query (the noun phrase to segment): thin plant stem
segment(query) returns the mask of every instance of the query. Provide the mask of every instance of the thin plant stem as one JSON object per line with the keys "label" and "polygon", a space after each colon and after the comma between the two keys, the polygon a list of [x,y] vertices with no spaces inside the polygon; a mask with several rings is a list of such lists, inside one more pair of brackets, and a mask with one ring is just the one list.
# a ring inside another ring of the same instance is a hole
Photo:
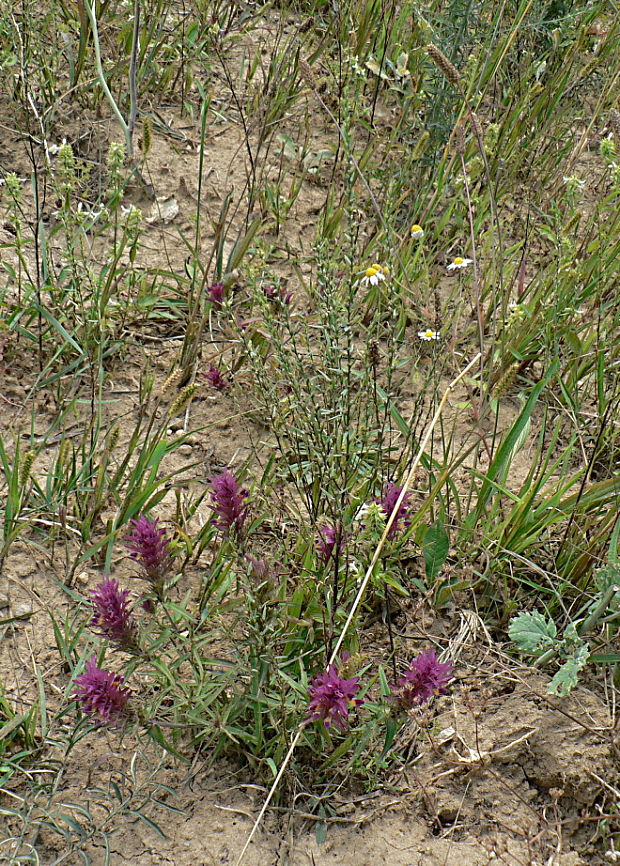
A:
{"label": "thin plant stem", "polygon": [[133,148],[132,133],[123,116],[107,84],[102,66],[98,28],[94,1],[93,4],[86,0],[85,7],[92,31],[95,56],[95,62],[98,79],[112,110],[115,115],[124,134],[127,150],[127,154],[130,159],[133,159]]}
{"label": "thin plant stem", "polygon": [[[135,0],[134,5],[134,16],[131,53],[129,69],[130,111],[128,123],[128,128],[130,140],[130,149],[133,145],[133,136],[137,115],[137,69],[139,53],[140,18],[141,14],[141,0]],[[130,150],[130,157],[133,155]]]}

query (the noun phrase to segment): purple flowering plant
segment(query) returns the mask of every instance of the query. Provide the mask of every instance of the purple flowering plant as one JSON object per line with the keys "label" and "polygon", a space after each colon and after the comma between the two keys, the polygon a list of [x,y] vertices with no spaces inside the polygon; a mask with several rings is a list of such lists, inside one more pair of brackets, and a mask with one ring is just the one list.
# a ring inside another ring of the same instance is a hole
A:
{"label": "purple flowering plant", "polygon": [[131,551],[131,557],[141,565],[147,578],[154,586],[160,595],[162,591],[163,584],[171,569],[173,560],[171,542],[168,538],[164,529],[158,526],[158,518],[150,519],[140,514],[139,518],[130,521],[131,531],[125,539],[125,546]]}
{"label": "purple flowering plant", "polygon": [[230,383],[218,368],[211,364],[206,372],[201,374],[210,386],[219,391],[224,391],[228,389]]}
{"label": "purple flowering plant", "polygon": [[[348,679],[342,678],[339,674],[340,663],[336,661],[315,677],[311,681],[308,687],[310,698],[306,714],[309,719],[322,721],[326,730],[334,725],[342,731],[346,730],[350,709],[361,705],[365,702],[356,697],[360,689],[360,677],[356,676]],[[343,654],[341,663],[346,662],[349,658],[348,654]]]}
{"label": "purple flowering plant", "polygon": [[130,713],[129,706],[130,691],[124,687],[124,676],[101,669],[97,665],[96,655],[93,655],[86,663],[84,672],[75,678],[73,696],[79,703],[83,711],[89,715],[97,717],[100,722],[117,726],[127,719]]}
{"label": "purple flowering plant", "polygon": [[293,296],[291,292],[282,287],[271,285],[263,286],[263,293],[267,299],[273,302],[279,302],[286,306],[290,305]]}
{"label": "purple flowering plant", "polygon": [[225,288],[223,282],[215,282],[207,290],[208,299],[212,302],[214,309],[218,310],[221,309],[223,303],[225,292]]}
{"label": "purple flowering plant", "polygon": [[[403,498],[389,532],[387,537],[392,537],[398,532],[406,530],[411,524],[410,501],[411,493],[407,492]],[[393,512],[403,487],[397,485],[393,482],[388,482],[384,490],[382,497],[376,500],[382,509],[388,519]]]}
{"label": "purple flowering plant", "polygon": [[114,579],[106,579],[100,583],[89,593],[94,612],[90,622],[91,627],[97,629],[99,633],[121,649],[131,652],[139,650],[137,625],[133,617],[129,604],[129,591],[120,589],[118,581]]}
{"label": "purple flowering plant", "polygon": [[393,699],[401,708],[408,710],[425,704],[432,698],[446,693],[448,685],[453,676],[453,663],[449,661],[444,663],[438,661],[434,649],[431,648],[420,653],[410,664],[404,675],[391,687]]}
{"label": "purple flowering plant", "polygon": [[226,468],[222,473],[213,476],[208,480],[211,487],[211,503],[215,516],[215,525],[227,535],[232,529],[240,536],[246,518],[249,506],[247,499],[249,495],[249,491],[241,486],[237,478]]}
{"label": "purple flowering plant", "polygon": [[320,527],[318,536],[315,543],[317,553],[319,560],[322,564],[327,564],[332,556],[336,556],[339,553],[347,539],[347,534],[340,523],[333,525],[326,524]]}

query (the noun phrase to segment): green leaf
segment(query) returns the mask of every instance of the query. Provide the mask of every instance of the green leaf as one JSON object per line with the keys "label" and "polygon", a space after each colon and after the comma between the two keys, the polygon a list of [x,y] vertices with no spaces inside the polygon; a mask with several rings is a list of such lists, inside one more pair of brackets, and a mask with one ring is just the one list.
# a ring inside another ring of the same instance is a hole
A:
{"label": "green leaf", "polygon": [[261,225],[261,220],[257,217],[252,220],[244,236],[239,235],[231,250],[227,264],[227,273],[231,272],[238,266],[248,249]]}
{"label": "green leaf", "polygon": [[371,58],[364,63],[365,67],[371,71],[375,75],[379,76],[382,80],[389,81],[392,79],[379,64],[375,60]]}
{"label": "green leaf", "polygon": [[620,663],[620,653],[598,653],[590,655],[589,662],[597,664],[616,664]]}
{"label": "green leaf", "polygon": [[6,738],[11,733],[26,721],[28,720],[29,713],[26,714],[16,715],[0,727],[0,741]]}
{"label": "green leaf", "polygon": [[556,673],[552,679],[547,689],[547,694],[554,695],[561,697],[565,696],[577,685],[579,672],[583,669],[588,662],[590,657],[590,652],[588,644],[584,644],[575,651],[574,655],[565,662]]}
{"label": "green leaf", "polygon": [[169,838],[161,827],[147,816],[138,810],[129,809],[127,814],[134,816],[159,835],[165,839]]}
{"label": "green leaf", "polygon": [[521,612],[510,621],[508,632],[510,637],[522,652],[539,653],[549,648],[555,642],[557,631],[555,624],[552,619],[546,618],[538,612]]}
{"label": "green leaf", "polygon": [[64,327],[52,314],[47,308],[37,303],[33,303],[33,307],[58,333],[63,340],[74,348],[77,353],[81,356],[84,356],[84,351]]}
{"label": "green leaf", "polygon": [[543,379],[533,388],[527,401],[520,414],[503,440],[488,470],[480,490],[476,507],[466,521],[466,526],[468,530],[474,527],[484,512],[490,500],[496,491],[496,482],[505,477],[513,455],[529,424],[531,416],[541,392],[553,376],[557,365],[553,364],[547,376]]}
{"label": "green leaf", "polygon": [[327,836],[327,824],[323,821],[318,821],[315,826],[315,837],[317,845],[320,846],[324,843]]}
{"label": "green leaf", "polygon": [[425,563],[426,577],[431,580],[438,576],[447,558],[449,547],[449,538],[442,522],[438,520],[427,528],[423,538],[422,547]]}

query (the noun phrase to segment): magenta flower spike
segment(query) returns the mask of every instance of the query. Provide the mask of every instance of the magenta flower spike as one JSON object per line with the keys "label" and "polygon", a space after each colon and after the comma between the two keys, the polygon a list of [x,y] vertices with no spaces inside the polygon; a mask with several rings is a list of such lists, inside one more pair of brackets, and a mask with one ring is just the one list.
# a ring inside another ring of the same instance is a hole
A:
{"label": "magenta flower spike", "polygon": [[213,476],[208,480],[212,488],[211,497],[211,505],[216,516],[215,525],[227,535],[233,527],[237,534],[241,533],[247,514],[249,504],[247,500],[250,491],[241,487],[235,476],[226,468],[221,474]]}
{"label": "magenta flower spike", "polygon": [[85,671],[74,680],[75,690],[71,696],[78,700],[84,712],[90,715],[99,716],[100,721],[117,726],[129,716],[129,690],[123,687],[125,677],[98,668],[94,655],[86,662]]}
{"label": "magenta flower spike", "polygon": [[225,288],[223,282],[215,282],[207,290],[208,297],[215,309],[219,310],[222,306],[224,298]]}
{"label": "magenta flower spike", "polygon": [[120,590],[118,582],[114,579],[106,579],[97,585],[95,589],[90,591],[91,600],[94,610],[90,625],[111,642],[126,651],[133,651],[138,649],[137,626],[129,607],[129,590]]}
{"label": "magenta flower spike", "polygon": [[327,564],[331,557],[339,553],[346,540],[346,534],[339,523],[334,526],[326,524],[320,527],[319,532],[319,536],[316,540],[315,544],[319,560],[324,564]]}
{"label": "magenta flower spike", "polygon": [[228,381],[217,367],[210,365],[206,373],[201,374],[212,388],[219,391],[225,391],[230,386]]}
{"label": "magenta flower spike", "polygon": [[[407,491],[399,508],[396,516],[387,537],[392,537],[397,531],[406,529],[411,525],[410,506],[411,493]],[[393,482],[387,482],[383,496],[377,501],[388,519],[392,513],[404,487],[397,485]]]}
{"label": "magenta flower spike", "polygon": [[433,648],[422,652],[411,663],[404,675],[398,679],[397,683],[391,686],[394,698],[402,708],[408,710],[426,703],[433,697],[446,693],[448,684],[453,676],[453,663],[449,661],[444,663],[439,662]]}
{"label": "magenta flower spike", "polygon": [[360,690],[359,677],[343,679],[338,675],[338,663],[335,662],[314,678],[309,685],[308,690],[311,699],[308,706],[307,715],[311,720],[321,720],[327,730],[333,724],[342,731],[346,731],[346,723],[350,708],[361,705],[364,701],[355,697]]}
{"label": "magenta flower spike", "polygon": [[273,302],[280,302],[286,306],[290,305],[293,296],[291,292],[281,287],[271,285],[263,287],[263,293],[267,299]]}
{"label": "magenta flower spike", "polygon": [[155,585],[161,586],[172,565],[172,558],[169,541],[164,529],[158,527],[158,518],[152,520],[141,514],[138,519],[130,521],[131,531],[125,540],[125,545],[131,552],[132,558],[138,561],[144,570],[148,579]]}
{"label": "magenta flower spike", "polygon": [[255,578],[258,581],[263,581],[273,577],[271,569],[266,559],[259,559],[250,554],[246,554],[245,559],[249,563],[251,576]]}

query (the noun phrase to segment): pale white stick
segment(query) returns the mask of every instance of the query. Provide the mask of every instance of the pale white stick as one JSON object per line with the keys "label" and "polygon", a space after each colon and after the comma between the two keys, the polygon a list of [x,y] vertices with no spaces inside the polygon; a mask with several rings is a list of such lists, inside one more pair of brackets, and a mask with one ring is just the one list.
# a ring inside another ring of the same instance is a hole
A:
{"label": "pale white stick", "polygon": [[[407,476],[401,492],[389,518],[385,528],[357,594],[340,636],[332,653],[329,664],[334,662],[353,619],[360,605],[365,590],[389,532],[407,492],[431,435],[440,417],[448,397],[456,385],[472,368],[480,358],[479,352],[447,387],[425,434],[417,454]],[[296,747],[306,722],[303,722],[297,732],[280,767],[269,792],[235,865],[240,866],[255,833],[258,828]]]}

